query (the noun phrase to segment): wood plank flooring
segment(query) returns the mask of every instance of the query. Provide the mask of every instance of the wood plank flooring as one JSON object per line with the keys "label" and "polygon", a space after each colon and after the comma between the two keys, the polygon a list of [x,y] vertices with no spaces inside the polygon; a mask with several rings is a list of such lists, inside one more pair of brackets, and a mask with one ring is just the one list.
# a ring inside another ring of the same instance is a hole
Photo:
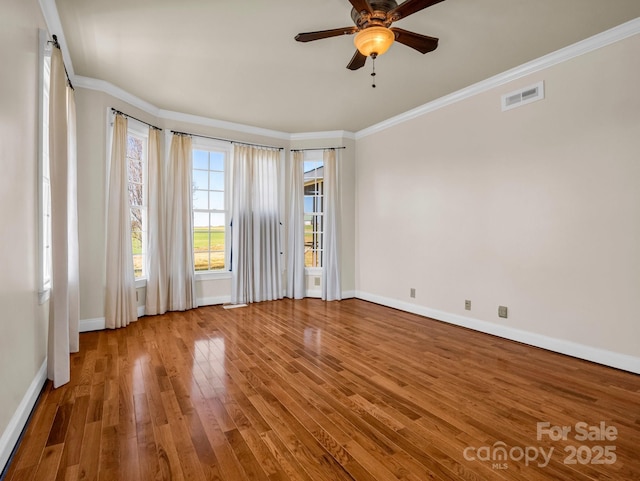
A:
{"label": "wood plank flooring", "polygon": [[[420,480],[640,480],[640,376],[634,375],[357,300],[326,303],[309,300],[267,302],[229,310],[216,306],[140,319],[125,329],[81,334],[81,352],[71,356],[72,382],[54,391],[47,383],[18,451],[5,475],[6,481],[39,480],[223,480],[227,481]],[[581,440],[581,426],[596,434],[603,426],[610,439]],[[552,439],[562,426],[571,427],[565,439]],[[548,422],[549,430],[538,439],[537,424]],[[551,453],[545,465],[543,455]]]}

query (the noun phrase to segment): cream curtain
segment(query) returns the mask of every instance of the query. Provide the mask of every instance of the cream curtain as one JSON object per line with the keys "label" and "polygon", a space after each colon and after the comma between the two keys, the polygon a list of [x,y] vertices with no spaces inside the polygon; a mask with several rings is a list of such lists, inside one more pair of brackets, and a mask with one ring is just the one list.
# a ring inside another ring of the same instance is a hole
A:
{"label": "cream curtain", "polygon": [[164,182],[164,167],[161,154],[161,132],[154,128],[149,128],[148,151],[148,250],[147,261],[147,280],[145,310],[146,316],[166,313],[168,304],[166,247],[166,234]]}
{"label": "cream curtain", "polygon": [[289,193],[290,197],[288,205],[287,258],[287,297],[295,299],[304,298],[306,293],[305,283],[304,234],[304,153],[300,151],[293,151],[289,172]]}
{"label": "cream curtain", "polygon": [[193,248],[192,189],[192,141],[191,137],[174,133],[171,142],[167,180],[167,257],[168,309],[172,311],[182,311],[197,307],[195,287],[194,257]]}
{"label": "cream curtain", "polygon": [[131,223],[128,187],[127,150],[127,118],[122,115],[115,115],[114,119],[107,204],[106,277],[105,309],[106,327],[113,329],[127,326],[131,322],[137,320],[137,311],[134,270],[132,254]]}
{"label": "cream curtain", "polygon": [[69,164],[68,177],[69,181],[68,190],[68,246],[69,263],[68,280],[69,304],[69,346],[70,352],[79,352],[79,319],[80,315],[79,308],[79,249],[78,226],[77,177],[77,132],[75,91],[67,85],[67,113],[68,123],[67,134],[68,158]]}
{"label": "cream curtain", "polygon": [[72,89],[66,87],[66,76],[60,49],[54,48],[52,52],[50,93],[49,120],[50,130],[49,141],[51,184],[52,256],[52,288],[49,304],[48,356],[47,361],[48,377],[56,388],[70,381],[69,353],[78,350],[78,329],[79,317],[78,294],[78,260],[76,142],[75,119],[75,101]]}
{"label": "cream curtain", "polygon": [[341,300],[340,253],[340,212],[341,206],[338,168],[335,149],[325,150],[323,154],[324,170],[324,192],[325,198],[324,215],[325,219],[324,232],[324,250],[322,284],[322,300]]}
{"label": "cream curtain", "polygon": [[280,154],[278,150],[241,145],[235,145],[233,163],[232,244],[232,303],[242,303],[257,302],[282,298],[282,286],[280,264],[280,231],[278,193]]}

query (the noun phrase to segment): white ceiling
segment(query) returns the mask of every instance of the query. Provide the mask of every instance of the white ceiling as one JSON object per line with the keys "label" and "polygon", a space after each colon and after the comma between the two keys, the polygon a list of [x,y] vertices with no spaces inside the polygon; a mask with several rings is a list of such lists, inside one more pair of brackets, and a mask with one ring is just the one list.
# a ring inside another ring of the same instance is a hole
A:
{"label": "white ceiling", "polygon": [[106,81],[162,109],[292,133],[343,130],[355,132],[640,16],[640,0],[446,0],[398,22],[393,26],[440,38],[438,50],[424,55],[397,43],[376,61],[377,88],[371,88],[371,60],[358,72],[345,69],[355,50],[351,35],[304,43],[293,41],[297,33],[352,25],[349,0],[55,0],[75,74]]}

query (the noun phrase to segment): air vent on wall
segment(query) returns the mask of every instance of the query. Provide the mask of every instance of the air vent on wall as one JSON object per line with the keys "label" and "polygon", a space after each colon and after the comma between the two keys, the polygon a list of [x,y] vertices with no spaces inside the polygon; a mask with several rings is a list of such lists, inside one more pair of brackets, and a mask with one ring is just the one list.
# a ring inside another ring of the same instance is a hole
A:
{"label": "air vent on wall", "polygon": [[542,81],[531,86],[506,94],[501,97],[502,111],[508,110],[533,102],[544,99],[544,82]]}

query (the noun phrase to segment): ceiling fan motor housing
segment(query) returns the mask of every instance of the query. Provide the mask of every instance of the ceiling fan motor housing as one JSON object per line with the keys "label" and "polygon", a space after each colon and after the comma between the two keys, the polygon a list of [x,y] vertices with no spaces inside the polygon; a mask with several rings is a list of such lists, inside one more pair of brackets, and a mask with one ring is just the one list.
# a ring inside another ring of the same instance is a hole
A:
{"label": "ceiling fan motor housing", "polygon": [[351,12],[351,17],[354,23],[361,29],[367,28],[371,26],[383,26],[388,28],[394,20],[394,18],[389,18],[387,13],[397,6],[397,2],[394,0],[370,0],[369,4],[373,13],[365,12],[367,11],[360,12],[353,8]]}

